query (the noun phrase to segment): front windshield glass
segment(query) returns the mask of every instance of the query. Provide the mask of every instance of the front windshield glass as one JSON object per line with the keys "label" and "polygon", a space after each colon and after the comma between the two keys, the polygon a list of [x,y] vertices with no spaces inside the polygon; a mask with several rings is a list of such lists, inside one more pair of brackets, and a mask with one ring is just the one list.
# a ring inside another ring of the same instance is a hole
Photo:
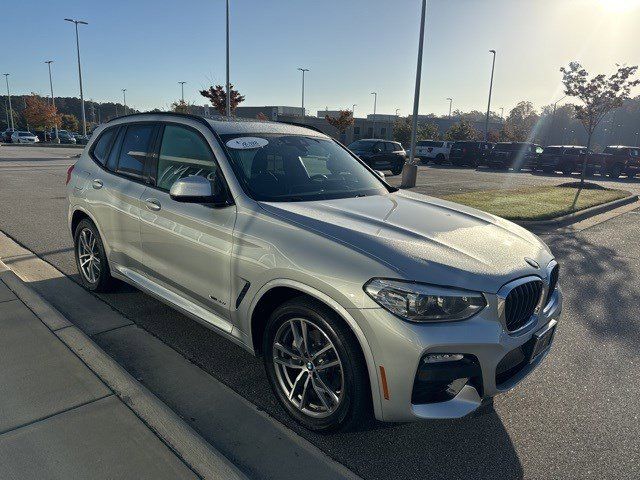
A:
{"label": "front windshield glass", "polygon": [[221,136],[236,174],[245,191],[254,199],[260,201],[309,201],[386,194],[388,190],[379,178],[334,141],[310,136],[275,134],[254,134],[250,135],[225,135]]}

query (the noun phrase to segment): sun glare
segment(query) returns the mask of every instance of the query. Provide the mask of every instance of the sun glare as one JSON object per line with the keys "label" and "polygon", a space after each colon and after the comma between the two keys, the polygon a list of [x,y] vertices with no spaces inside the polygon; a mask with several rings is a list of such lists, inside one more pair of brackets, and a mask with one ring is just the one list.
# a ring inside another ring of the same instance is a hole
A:
{"label": "sun glare", "polygon": [[640,7],[640,0],[597,0],[599,5],[600,5],[606,10],[610,12],[616,13],[620,13],[627,12]]}

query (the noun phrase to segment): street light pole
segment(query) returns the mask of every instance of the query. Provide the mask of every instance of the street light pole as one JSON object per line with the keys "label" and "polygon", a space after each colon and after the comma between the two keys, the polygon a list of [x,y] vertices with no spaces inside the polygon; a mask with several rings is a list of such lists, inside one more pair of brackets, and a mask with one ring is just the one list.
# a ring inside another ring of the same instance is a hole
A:
{"label": "street light pole", "polygon": [[123,94],[123,98],[124,114],[125,116],[127,113],[126,94],[126,89],[122,89]]}
{"label": "street light pole", "polygon": [[372,95],[374,95],[374,103],[373,116],[372,135],[373,138],[376,138],[375,131],[376,121],[376,117],[377,97],[377,92],[371,92]]}
{"label": "street light pole", "polygon": [[489,53],[493,54],[492,66],[490,84],[488,100],[488,104],[485,122],[485,141],[488,141],[488,130],[489,122],[490,108],[491,102],[492,88],[494,73],[495,64],[496,50],[489,50]]}
{"label": "street light pole", "polygon": [[419,99],[420,95],[421,75],[423,51],[424,35],[426,16],[426,0],[423,0],[422,5],[419,40],[414,99],[411,138],[409,163],[404,165],[402,173],[402,181],[401,186],[405,188],[414,187],[416,184],[418,167],[415,164],[415,155],[418,121]]}
{"label": "street light pole", "polygon": [[501,119],[504,120],[504,107],[500,107],[501,115]]}
{"label": "street light pole", "polygon": [[229,33],[229,0],[227,0],[226,3],[226,116],[229,117],[231,116],[231,103],[230,80],[230,56]]}
{"label": "street light pole", "polygon": [[557,103],[558,103],[565,98],[566,98],[566,95],[555,102],[554,102],[553,106],[553,110],[551,123],[549,129],[547,129],[547,137],[545,142],[547,146],[549,142],[548,140],[550,130],[554,128],[555,122],[556,111]]}
{"label": "street light pole", "polygon": [[399,110],[401,109],[397,108],[395,110],[395,115],[396,117],[399,116]]}
{"label": "street light pole", "polygon": [[304,99],[305,87],[305,72],[309,72],[309,69],[299,67],[296,69],[302,72],[302,117],[306,116],[305,115]]}
{"label": "street light pole", "polygon": [[184,102],[184,84],[187,82],[183,81],[179,81],[181,82],[177,82],[181,85],[181,98],[183,104]]}
{"label": "street light pole", "polygon": [[78,28],[78,24],[87,25],[89,24],[84,21],[66,18],[63,20],[71,22],[75,24],[75,28],[77,49],[77,58],[78,66],[79,80],[81,103],[81,112],[83,127],[83,136],[86,136],[87,129],[86,128],[86,122],[85,107],[83,93],[82,77],[80,57],[79,40]]}
{"label": "street light pole", "polygon": [[449,101],[449,116],[448,114],[449,119],[451,118],[452,108],[452,101],[453,99],[448,97],[448,98],[445,99]]}
{"label": "street light pole", "polygon": [[[49,60],[50,61],[45,61],[45,62],[48,66],[50,85],[52,104],[52,105],[55,109],[55,101],[52,80],[51,63],[53,63],[53,61]],[[55,139],[55,143],[59,143],[59,140],[57,124],[54,120]]]}
{"label": "street light pole", "polygon": [[7,94],[9,106],[9,118],[12,132],[14,129],[15,131],[14,126],[13,113],[12,109],[11,98],[8,79],[9,73],[5,73],[4,75],[5,77],[7,89]]}
{"label": "street light pole", "polygon": [[352,117],[355,118],[355,108],[357,105],[358,104],[353,104],[352,107]]}
{"label": "street light pole", "polygon": [[640,132],[636,132],[635,134],[636,138],[636,145],[637,147],[640,146],[640,145],[639,141],[638,143],[639,137]]}

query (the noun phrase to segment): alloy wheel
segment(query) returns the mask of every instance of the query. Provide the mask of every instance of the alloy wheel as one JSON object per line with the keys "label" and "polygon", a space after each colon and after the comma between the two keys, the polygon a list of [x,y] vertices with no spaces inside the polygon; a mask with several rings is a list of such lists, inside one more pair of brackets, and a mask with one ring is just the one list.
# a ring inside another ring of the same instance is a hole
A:
{"label": "alloy wheel", "polygon": [[344,396],[345,384],[343,365],[336,347],[322,328],[310,320],[301,318],[292,318],[282,324],[274,336],[272,352],[273,364],[280,389],[289,402],[298,410],[306,415],[316,418],[324,418],[335,412],[341,404]]}
{"label": "alloy wheel", "polygon": [[84,228],[81,232],[78,238],[79,239],[77,248],[80,268],[81,272],[85,279],[91,283],[96,283],[100,277],[101,269],[101,264],[99,250],[97,243],[97,239],[93,231],[88,228]]}

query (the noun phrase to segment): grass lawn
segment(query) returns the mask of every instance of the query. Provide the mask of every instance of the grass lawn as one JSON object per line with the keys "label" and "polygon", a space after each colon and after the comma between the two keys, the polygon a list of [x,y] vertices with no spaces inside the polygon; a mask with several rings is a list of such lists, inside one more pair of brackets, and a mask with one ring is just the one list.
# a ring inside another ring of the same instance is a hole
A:
{"label": "grass lawn", "polygon": [[587,184],[588,188],[582,189],[575,210],[570,210],[577,190],[574,186],[567,186],[563,185],[555,186],[530,187],[508,190],[485,190],[442,196],[443,199],[466,205],[511,220],[541,220],[552,219],[570,213],[629,196],[629,192],[601,187],[593,184]]}

